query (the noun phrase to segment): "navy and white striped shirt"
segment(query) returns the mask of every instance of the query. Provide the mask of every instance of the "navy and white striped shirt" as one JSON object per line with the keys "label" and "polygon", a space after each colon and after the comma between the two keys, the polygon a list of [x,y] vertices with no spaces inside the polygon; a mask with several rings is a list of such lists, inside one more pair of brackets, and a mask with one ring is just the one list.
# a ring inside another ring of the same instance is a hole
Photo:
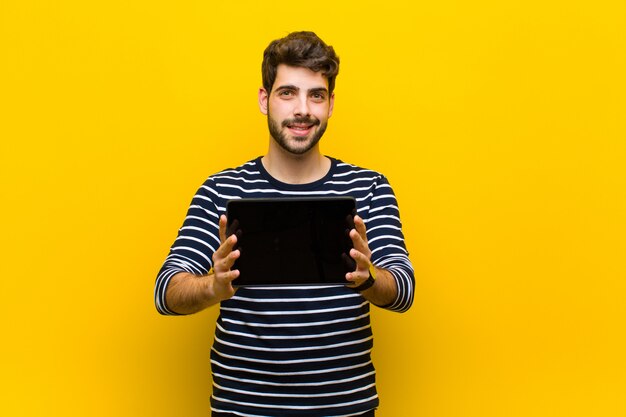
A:
{"label": "navy and white striped shirt", "polygon": [[[376,408],[378,400],[375,384],[375,372],[370,356],[373,340],[370,322],[370,304],[358,293],[343,286],[240,287],[235,296],[221,304],[211,356],[213,379],[212,410],[246,417],[311,416],[354,416]],[[384,308],[399,312],[407,311],[413,302],[414,276],[404,242],[397,203],[391,187],[383,175],[331,158],[331,169],[323,179],[307,184],[285,184],[271,177],[258,158],[233,169],[227,169],[208,178],[193,198],[183,225],[157,278],[155,288],[155,303],[160,314],[177,315],[166,306],[165,295],[168,282],[175,273],[187,272],[199,275],[207,274],[212,265],[212,254],[220,246],[218,220],[226,209],[226,202],[231,199],[268,197],[323,196],[353,196],[356,200],[358,214],[364,219],[373,264],[389,271],[396,280],[398,291],[396,300]]]}

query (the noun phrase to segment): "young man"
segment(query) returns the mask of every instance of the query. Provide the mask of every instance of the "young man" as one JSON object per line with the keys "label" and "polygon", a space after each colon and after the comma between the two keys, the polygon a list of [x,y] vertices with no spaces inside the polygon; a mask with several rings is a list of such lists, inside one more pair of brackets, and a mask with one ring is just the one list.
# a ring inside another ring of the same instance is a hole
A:
{"label": "young man", "polygon": [[[370,323],[370,303],[394,311],[405,312],[413,302],[414,276],[404,242],[396,199],[384,175],[322,155],[318,146],[333,110],[335,81],[340,62],[333,49],[311,32],[296,32],[271,43],[265,51],[262,67],[263,85],[258,94],[260,111],[267,116],[270,137],[267,155],[210,176],[195,195],[183,225],[156,280],[155,301],[158,312],[169,315],[192,314],[220,302],[220,310],[211,357],[213,379],[212,416],[373,416],[378,404],[374,369],[370,356],[373,338]],[[241,252],[235,249],[237,235],[226,236],[226,200],[238,198],[347,195],[356,198],[358,215],[354,217],[355,228],[349,232],[354,248],[350,254],[356,264],[355,271],[346,274],[349,286],[241,287],[236,292],[231,283],[240,273],[231,269]]]}

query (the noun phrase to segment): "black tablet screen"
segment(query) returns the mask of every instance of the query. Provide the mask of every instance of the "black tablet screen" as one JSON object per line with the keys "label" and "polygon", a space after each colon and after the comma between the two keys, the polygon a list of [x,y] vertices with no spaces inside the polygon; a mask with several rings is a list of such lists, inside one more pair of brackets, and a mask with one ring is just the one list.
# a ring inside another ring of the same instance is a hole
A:
{"label": "black tablet screen", "polygon": [[230,200],[227,205],[228,235],[235,233],[239,236],[236,248],[242,252],[232,269],[238,269],[241,275],[233,282],[233,286],[272,285],[334,284],[346,284],[345,273],[355,270],[354,261],[348,256],[353,244],[347,232],[354,227],[355,201],[352,197],[322,197],[318,198],[287,198]]}

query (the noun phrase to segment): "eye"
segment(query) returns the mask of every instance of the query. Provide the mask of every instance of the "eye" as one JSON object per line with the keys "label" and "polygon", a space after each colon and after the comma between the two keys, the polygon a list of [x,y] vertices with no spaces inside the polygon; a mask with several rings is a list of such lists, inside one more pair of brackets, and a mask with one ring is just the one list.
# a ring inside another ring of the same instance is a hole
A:
{"label": "eye", "polygon": [[311,94],[312,99],[315,101],[324,101],[326,97],[324,93],[319,92],[315,92]]}
{"label": "eye", "polygon": [[282,97],[286,97],[293,96],[294,92],[291,90],[282,90],[278,92],[278,95]]}

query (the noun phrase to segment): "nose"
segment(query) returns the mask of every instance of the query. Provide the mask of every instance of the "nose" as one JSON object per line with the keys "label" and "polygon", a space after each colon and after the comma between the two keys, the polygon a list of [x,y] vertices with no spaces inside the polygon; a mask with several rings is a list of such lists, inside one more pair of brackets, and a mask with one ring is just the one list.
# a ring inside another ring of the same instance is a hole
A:
{"label": "nose", "polygon": [[310,114],[309,104],[306,96],[299,96],[296,101],[294,111],[294,115],[297,116],[309,116]]}

